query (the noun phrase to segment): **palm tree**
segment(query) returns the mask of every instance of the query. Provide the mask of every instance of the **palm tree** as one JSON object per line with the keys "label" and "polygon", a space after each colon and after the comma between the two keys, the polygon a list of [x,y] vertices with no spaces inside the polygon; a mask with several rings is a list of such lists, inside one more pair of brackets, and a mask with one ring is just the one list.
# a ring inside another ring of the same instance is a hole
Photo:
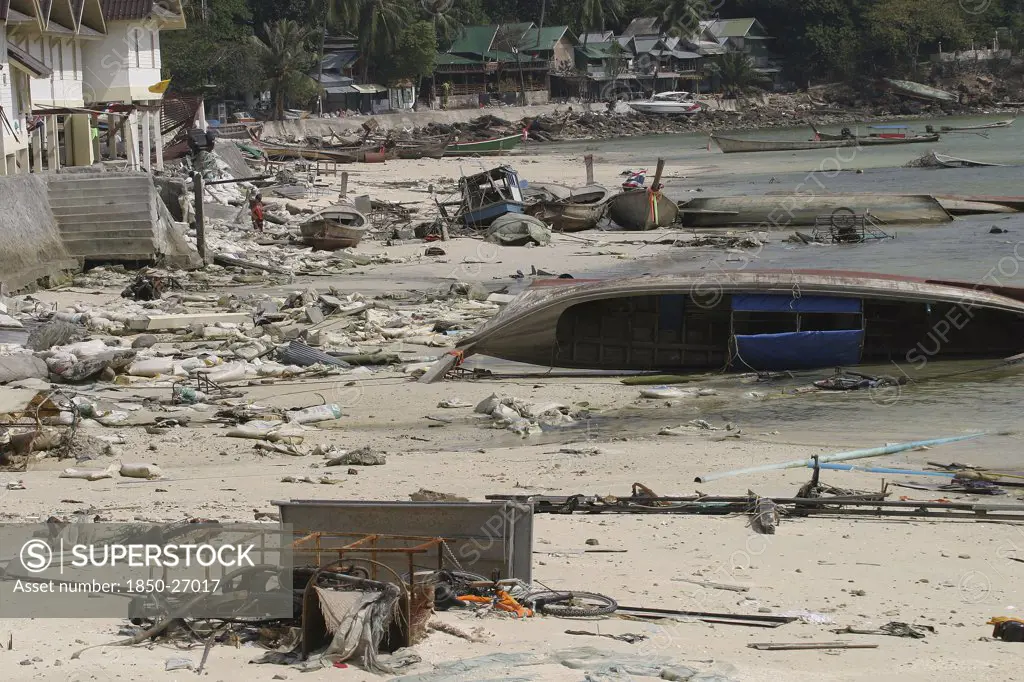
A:
{"label": "palm tree", "polygon": [[695,7],[696,3],[692,0],[653,0],[648,9],[658,17],[662,33],[685,39],[693,35],[697,30],[702,17]]}
{"label": "palm tree", "polygon": [[454,6],[451,0],[421,0],[421,4],[427,15],[427,19],[434,24],[436,36],[439,44],[451,44],[458,36],[464,26],[464,22]]}
{"label": "palm tree", "polygon": [[581,13],[581,24],[587,31],[583,44],[587,45],[589,32],[595,30],[604,31],[608,19],[616,20],[623,11],[622,0],[582,0]]}
{"label": "palm tree", "polygon": [[759,89],[759,86],[767,84],[768,80],[764,75],[755,70],[753,61],[745,54],[741,52],[730,52],[722,56],[719,62],[711,65],[712,72],[720,78],[720,83],[726,96],[737,97]]}
{"label": "palm tree", "polygon": [[312,64],[312,58],[304,47],[311,31],[292,20],[285,19],[271,24],[264,24],[264,35],[255,40],[256,45],[265,74],[265,84],[270,89],[274,107],[274,117],[279,120],[283,118],[286,99],[293,95],[309,78],[306,72]]}
{"label": "palm tree", "polygon": [[362,61],[362,75],[364,83],[368,78],[370,59],[374,56],[395,48],[400,36],[412,20],[412,13],[409,4],[403,0],[332,0],[329,16],[356,34]]}

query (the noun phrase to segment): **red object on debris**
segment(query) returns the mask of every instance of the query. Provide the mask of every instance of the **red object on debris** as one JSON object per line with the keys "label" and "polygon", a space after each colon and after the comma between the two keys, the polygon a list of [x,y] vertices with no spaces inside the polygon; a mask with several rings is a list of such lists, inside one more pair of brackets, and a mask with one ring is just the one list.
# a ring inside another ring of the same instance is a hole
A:
{"label": "red object on debris", "polygon": [[347,669],[349,666],[345,663],[338,661],[337,661],[333,663],[333,667],[336,668]]}

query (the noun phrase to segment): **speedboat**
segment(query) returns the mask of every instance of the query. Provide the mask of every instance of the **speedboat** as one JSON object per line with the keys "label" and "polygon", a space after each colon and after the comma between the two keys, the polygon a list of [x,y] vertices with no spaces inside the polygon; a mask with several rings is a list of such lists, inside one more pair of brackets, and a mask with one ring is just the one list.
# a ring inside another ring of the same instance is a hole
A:
{"label": "speedboat", "polygon": [[655,93],[650,99],[629,102],[629,106],[638,113],[651,114],[678,114],[691,115],[699,112],[702,108],[699,102],[697,102],[693,93],[678,91]]}

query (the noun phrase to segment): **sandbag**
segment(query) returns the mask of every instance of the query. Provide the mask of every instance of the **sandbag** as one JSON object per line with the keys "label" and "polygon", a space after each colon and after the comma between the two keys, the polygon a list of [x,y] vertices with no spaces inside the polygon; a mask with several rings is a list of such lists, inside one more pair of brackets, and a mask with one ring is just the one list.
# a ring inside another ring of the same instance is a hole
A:
{"label": "sandbag", "polygon": [[48,367],[45,361],[28,353],[5,356],[0,356],[0,385],[14,381],[33,378],[47,380],[49,375]]}

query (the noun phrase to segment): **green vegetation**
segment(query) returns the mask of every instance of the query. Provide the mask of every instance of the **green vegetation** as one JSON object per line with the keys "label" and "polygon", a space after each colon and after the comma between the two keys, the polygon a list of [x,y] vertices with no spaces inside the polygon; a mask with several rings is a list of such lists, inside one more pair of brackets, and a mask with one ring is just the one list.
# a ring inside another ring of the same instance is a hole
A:
{"label": "green vegetation", "polygon": [[[575,34],[604,30],[621,31],[636,16],[657,16],[669,32],[685,39],[698,20],[714,12],[724,18],[757,17],[771,37],[769,49],[784,59],[787,78],[802,86],[812,82],[849,81],[880,76],[916,77],[919,63],[941,46],[945,51],[990,45],[997,35],[1002,48],[1024,48],[1024,0],[730,0],[437,0],[219,0],[214,3],[186,2],[187,30],[166,33],[163,39],[165,77],[172,78],[172,91],[226,98],[272,82],[276,107],[310,106],[311,83],[295,75],[304,68],[314,69],[325,28],[329,34],[349,33],[356,37],[362,57],[355,67],[365,81],[389,82],[423,78],[432,71],[434,53],[448,49],[464,25],[531,21],[549,26],[567,24]],[[749,64],[734,59],[718,61],[715,67],[723,83],[729,78],[738,89],[749,87]],[[291,43],[286,50],[272,47],[286,26]],[[287,77],[282,76],[283,58],[288,58]]]}

